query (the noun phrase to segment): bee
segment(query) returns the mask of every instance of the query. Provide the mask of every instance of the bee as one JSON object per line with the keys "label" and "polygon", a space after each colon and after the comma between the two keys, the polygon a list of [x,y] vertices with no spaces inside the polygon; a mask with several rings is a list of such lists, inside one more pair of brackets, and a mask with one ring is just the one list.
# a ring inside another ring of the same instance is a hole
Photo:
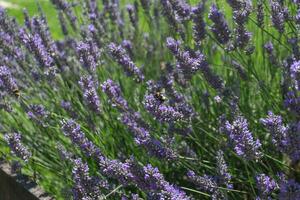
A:
{"label": "bee", "polygon": [[18,98],[20,97],[20,90],[18,88],[14,88],[16,89],[12,89],[14,90],[12,91],[14,95]]}
{"label": "bee", "polygon": [[163,89],[159,89],[159,90],[155,92],[155,97],[162,102],[166,101],[167,99],[167,97],[165,95],[165,89],[161,88]]}

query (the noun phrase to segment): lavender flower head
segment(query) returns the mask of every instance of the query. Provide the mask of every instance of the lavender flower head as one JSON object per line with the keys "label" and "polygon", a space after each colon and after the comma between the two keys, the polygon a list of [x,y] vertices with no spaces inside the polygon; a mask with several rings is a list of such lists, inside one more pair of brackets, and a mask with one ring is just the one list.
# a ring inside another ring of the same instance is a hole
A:
{"label": "lavender flower head", "polygon": [[96,85],[92,78],[92,76],[84,76],[83,78],[82,76],[79,82],[79,83],[83,91],[83,95],[85,100],[87,104],[90,108],[93,111],[97,113],[101,112],[100,111],[100,100],[99,98],[95,86],[96,88]]}
{"label": "lavender flower head", "polygon": [[284,10],[278,1],[276,1],[270,0],[271,12],[271,19],[274,27],[281,33],[285,32],[284,31],[285,15]]}
{"label": "lavender flower head", "polygon": [[169,0],[169,1],[173,8],[176,14],[180,20],[186,20],[190,18],[191,10],[191,8],[189,4],[184,0]]}
{"label": "lavender flower head", "polygon": [[95,43],[91,41],[87,42],[79,42],[76,49],[80,61],[82,65],[86,68],[91,71],[95,71],[98,63],[98,60],[100,56],[100,51]]}
{"label": "lavender flower head", "polygon": [[127,54],[125,49],[121,46],[118,46],[114,43],[110,43],[108,46],[110,53],[115,60],[122,66],[123,66],[124,70],[128,76],[134,76],[135,80],[139,82],[144,80],[144,76],[141,71],[133,62]]}
{"label": "lavender flower head", "polygon": [[30,157],[31,157],[31,153],[28,150],[21,142],[21,134],[17,133],[13,133],[11,134],[5,134],[4,138],[8,144],[13,154],[20,158],[26,162],[28,162]]}
{"label": "lavender flower head", "polygon": [[194,39],[198,44],[204,39],[205,39],[206,33],[206,24],[204,20],[204,4],[205,3],[201,2],[196,7],[192,9],[193,16],[192,20],[193,18],[194,27],[193,25]]}
{"label": "lavender flower head", "polygon": [[48,113],[43,105],[35,104],[31,104],[29,107],[29,112],[28,110],[27,114],[30,119],[40,121],[48,117]]}
{"label": "lavender flower head", "polygon": [[98,153],[99,153],[98,150],[94,144],[86,138],[85,134],[81,131],[80,125],[75,122],[75,121],[71,119],[67,121],[62,121],[62,128],[61,128],[64,134],[69,137],[72,141],[74,143],[79,146],[84,153],[89,157]]}
{"label": "lavender flower head", "polygon": [[231,32],[229,29],[228,25],[223,14],[220,12],[215,4],[212,4],[211,9],[210,7],[209,17],[213,22],[211,29],[214,34],[216,38],[221,44],[225,44],[230,40],[230,36]]}
{"label": "lavender flower head", "polygon": [[277,184],[273,179],[268,176],[264,174],[260,174],[256,176],[256,181],[257,187],[260,193],[260,197],[264,199],[265,198],[269,196],[276,188],[277,190],[278,185]]}
{"label": "lavender flower head", "polygon": [[248,160],[254,160],[252,159],[258,160],[262,155],[262,154],[259,149],[261,145],[260,141],[258,140],[259,139],[255,140],[254,139],[251,132],[249,131],[248,126],[247,120],[241,116],[239,116],[231,123],[228,121],[226,121],[224,127],[221,128],[222,131],[228,135],[230,139],[236,153],[243,158],[247,159]]}
{"label": "lavender flower head", "polygon": [[217,153],[216,159],[217,163],[217,168],[218,180],[218,184],[224,184],[228,187],[226,188],[232,188],[233,186],[230,182],[232,177],[228,170],[228,167],[226,163],[224,157],[224,155],[223,151],[219,150]]}
{"label": "lavender flower head", "polygon": [[15,80],[12,75],[10,69],[5,66],[0,66],[0,88],[2,88],[6,91],[11,94],[15,94],[15,93],[18,89],[18,87]]}
{"label": "lavender flower head", "polygon": [[153,94],[148,94],[150,95],[146,95],[145,98],[144,105],[148,112],[152,114],[155,118],[161,122],[169,122],[167,123],[183,120],[184,115],[174,108],[174,107],[167,105],[159,99]]}
{"label": "lavender flower head", "polygon": [[101,85],[102,89],[103,92],[106,93],[112,103],[112,105],[118,107],[118,109],[125,110],[123,111],[128,110],[128,106],[127,101],[123,98],[121,90],[119,86],[110,79],[109,79],[106,81]]}
{"label": "lavender flower head", "polygon": [[293,62],[293,63],[290,68],[290,72],[291,78],[295,85],[295,88],[298,90],[300,90],[300,84],[299,86],[300,82],[299,84],[300,78],[300,60],[298,61]]}
{"label": "lavender flower head", "polygon": [[282,152],[284,151],[289,142],[288,135],[288,127],[285,126],[282,121],[282,117],[278,115],[273,114],[270,110],[267,117],[268,118],[260,119],[260,121],[269,131],[270,132],[272,137],[272,141],[278,149]]}
{"label": "lavender flower head", "polygon": [[212,200],[224,199],[222,198],[224,198],[222,193],[221,192],[218,188],[218,186],[216,182],[210,177],[206,175],[202,176],[197,176],[195,172],[190,170],[187,174],[188,180],[195,184],[195,185],[199,187],[205,191],[211,193],[212,195]]}
{"label": "lavender flower head", "polygon": [[74,160],[74,165],[72,171],[72,178],[74,182],[74,185],[72,189],[73,196],[74,200],[80,200],[84,199],[87,200],[91,200],[100,198],[101,193],[100,188],[100,180],[94,177],[90,177],[89,174],[89,168],[87,164],[82,162],[83,161],[79,158]]}
{"label": "lavender flower head", "polygon": [[282,182],[280,185],[280,187],[279,200],[295,200],[300,199],[300,184],[293,179],[290,179],[290,180]]}

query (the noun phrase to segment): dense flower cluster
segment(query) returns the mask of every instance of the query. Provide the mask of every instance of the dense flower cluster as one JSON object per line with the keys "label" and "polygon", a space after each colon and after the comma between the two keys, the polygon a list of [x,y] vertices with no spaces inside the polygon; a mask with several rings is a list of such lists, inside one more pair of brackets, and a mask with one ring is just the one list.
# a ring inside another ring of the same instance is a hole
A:
{"label": "dense flower cluster", "polygon": [[231,123],[228,121],[225,122],[224,127],[221,128],[222,131],[228,135],[236,153],[240,156],[246,159],[254,159],[256,160],[260,158],[262,154],[261,154],[260,150],[261,144],[259,140],[254,140],[254,139],[251,132],[250,132],[248,128],[248,124],[247,120],[243,117],[239,116]]}
{"label": "dense flower cluster", "polygon": [[26,162],[28,162],[29,158],[31,157],[31,153],[29,151],[21,142],[21,134],[19,133],[14,133],[10,134],[6,134],[4,138],[9,145],[11,150],[16,156],[20,158]]}
{"label": "dense flower cluster", "polygon": [[[75,1],[61,0],[37,2],[37,13],[31,17],[31,10],[23,9],[23,22],[10,16],[16,13],[0,9],[0,161],[10,162],[15,172],[28,174],[56,199],[92,200],[96,199],[149,200],[231,199],[284,200],[300,200],[299,170],[300,154],[300,1],[266,0],[220,0],[216,1],[162,0],[79,0]],[[52,16],[57,10],[57,20]]]}

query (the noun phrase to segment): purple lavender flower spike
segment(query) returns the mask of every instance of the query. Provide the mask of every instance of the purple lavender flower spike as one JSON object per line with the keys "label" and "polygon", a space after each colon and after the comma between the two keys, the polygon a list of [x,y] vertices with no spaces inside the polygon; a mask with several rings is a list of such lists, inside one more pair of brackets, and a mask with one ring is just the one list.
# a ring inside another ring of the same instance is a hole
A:
{"label": "purple lavender flower spike", "polygon": [[293,179],[291,179],[289,180],[281,183],[280,186],[279,200],[295,200],[300,199],[300,184]]}
{"label": "purple lavender flower spike", "polygon": [[14,133],[10,134],[5,134],[4,138],[8,144],[10,148],[12,153],[26,162],[28,162],[31,156],[31,154],[28,150],[21,142],[21,134],[17,133]]}
{"label": "purple lavender flower spike", "polygon": [[271,18],[273,25],[279,32],[279,33],[283,33],[284,31],[285,16],[283,10],[283,9],[279,2],[277,1],[270,0],[271,12]]}
{"label": "purple lavender flower spike", "polygon": [[267,199],[272,192],[276,189],[278,188],[278,187],[277,183],[273,179],[268,176],[264,174],[260,174],[256,176],[256,181],[257,187],[260,193],[260,197],[259,198],[263,199]]}
{"label": "purple lavender flower spike", "polygon": [[287,146],[289,142],[288,135],[288,127],[285,126],[282,121],[282,117],[274,114],[270,111],[269,110],[267,118],[261,119],[260,122],[268,129],[271,134],[272,138],[272,141],[279,151],[284,152],[286,147]]}
{"label": "purple lavender flower spike", "polygon": [[228,135],[230,139],[236,153],[243,158],[244,158],[248,160],[258,160],[262,155],[262,154],[259,149],[261,145],[261,144],[259,140],[254,140],[254,139],[251,132],[249,131],[248,127],[248,123],[246,119],[241,116],[239,116],[231,123],[228,121],[226,121],[224,126],[221,130]]}
{"label": "purple lavender flower spike", "polygon": [[189,181],[190,181],[205,191],[210,192],[212,195],[212,200],[224,199],[222,192],[218,189],[218,186],[216,182],[210,177],[206,175],[202,176],[200,176],[196,175],[196,173],[192,171],[188,171],[187,176]]}
{"label": "purple lavender flower spike", "polygon": [[112,56],[124,69],[124,70],[128,76],[134,76],[137,82],[143,81],[144,80],[144,76],[141,71],[133,62],[127,54],[125,49],[124,49],[120,46],[118,46],[114,43],[110,43],[108,46],[110,52]]}
{"label": "purple lavender flower spike", "polygon": [[209,16],[209,20],[210,18],[213,22],[213,27],[212,25],[211,29],[214,34],[216,38],[221,44],[225,44],[230,40],[230,36],[231,32],[229,29],[228,25],[223,14],[220,12],[215,4],[213,4],[210,9]]}
{"label": "purple lavender flower spike", "polygon": [[153,95],[154,94],[150,94],[145,96],[145,100],[144,105],[145,107],[148,111],[150,113],[158,120],[162,122],[169,122],[167,123],[183,120],[183,114],[178,111],[173,107],[165,104],[160,100]]}
{"label": "purple lavender flower spike", "polygon": [[31,119],[40,123],[42,123],[42,121],[48,117],[48,113],[43,105],[35,104],[31,104],[30,106],[29,104],[29,109],[27,113],[28,117]]}
{"label": "purple lavender flower spike", "polygon": [[176,14],[180,19],[181,20],[186,20],[190,18],[191,10],[191,8],[189,4],[184,0],[169,0],[169,1],[173,8]]}
{"label": "purple lavender flower spike", "polygon": [[155,156],[162,159],[173,160],[177,157],[176,153],[171,149],[167,147],[166,147],[158,140],[152,137],[151,136],[147,126],[144,123],[137,115],[140,115],[137,113],[133,114],[124,112],[121,117],[121,121],[127,126],[130,131],[134,136],[135,142],[139,145],[144,147],[150,155]]}
{"label": "purple lavender flower spike", "polygon": [[232,189],[233,185],[231,184],[230,183],[232,177],[228,170],[228,167],[226,163],[224,158],[224,154],[223,151],[219,150],[217,153],[216,159],[217,161],[217,168],[218,180],[218,184],[223,184],[227,186],[225,187]]}
{"label": "purple lavender flower spike", "polygon": [[102,89],[103,92],[106,93],[112,103],[112,105],[117,107],[119,109],[123,111],[129,110],[127,102],[122,95],[122,93],[120,87],[110,79],[109,79],[106,81],[101,85]]}
{"label": "purple lavender flower spike", "polygon": [[96,45],[96,44],[91,41],[87,42],[79,42],[76,49],[79,57],[79,59],[82,65],[90,71],[95,71],[98,63],[98,60],[100,56],[100,51]]}
{"label": "purple lavender flower spike", "polygon": [[72,178],[74,182],[74,185],[72,189],[73,196],[74,200],[80,200],[85,199],[89,200],[96,199],[100,198],[101,193],[99,185],[97,183],[97,179],[89,176],[89,168],[87,164],[82,162],[83,161],[79,158],[74,160],[74,165],[72,171]]}
{"label": "purple lavender flower spike", "polygon": [[66,136],[67,136],[71,139],[74,144],[78,145],[85,154],[90,157],[95,154],[100,153],[97,148],[92,142],[87,139],[85,135],[81,130],[80,125],[75,122],[74,120],[70,119],[70,120],[62,122],[62,130]]}
{"label": "purple lavender flower spike", "polygon": [[259,27],[263,27],[264,25],[264,6],[262,0],[259,0],[257,4],[257,9],[256,7],[257,11],[256,9],[257,14],[256,19],[257,17],[257,22]]}
{"label": "purple lavender flower spike", "polygon": [[0,88],[1,88],[11,94],[15,94],[16,95],[17,90],[18,92],[18,87],[15,80],[12,75],[11,72],[8,67],[4,66],[0,66]]}
{"label": "purple lavender flower spike", "polygon": [[299,84],[300,76],[300,60],[298,61],[293,62],[293,63],[290,68],[290,75],[292,80],[294,84],[296,89],[299,90],[300,90],[300,82]]}
{"label": "purple lavender flower spike", "polygon": [[82,76],[79,82],[79,83],[83,91],[83,95],[85,100],[87,104],[90,108],[93,111],[97,113],[101,112],[100,111],[100,100],[97,93],[96,89],[96,85],[91,76],[84,76],[83,78]]}
{"label": "purple lavender flower spike", "polygon": [[76,25],[77,19],[77,18],[74,13],[72,9],[73,6],[72,3],[69,3],[65,0],[51,0],[52,4],[54,4],[56,6],[57,10],[60,10],[66,15],[70,22],[73,29],[76,30],[77,28],[77,23]]}
{"label": "purple lavender flower spike", "polygon": [[202,2],[197,5],[197,6],[192,9],[193,17],[192,17],[194,25],[193,28],[194,35],[194,39],[198,45],[199,44],[200,44],[203,39],[204,41],[206,34],[206,24],[204,20],[204,2]]}
{"label": "purple lavender flower spike", "polygon": [[136,11],[134,6],[132,4],[128,4],[126,7],[127,11],[129,15],[130,21],[134,27],[136,27],[138,22],[138,20],[137,11]]}

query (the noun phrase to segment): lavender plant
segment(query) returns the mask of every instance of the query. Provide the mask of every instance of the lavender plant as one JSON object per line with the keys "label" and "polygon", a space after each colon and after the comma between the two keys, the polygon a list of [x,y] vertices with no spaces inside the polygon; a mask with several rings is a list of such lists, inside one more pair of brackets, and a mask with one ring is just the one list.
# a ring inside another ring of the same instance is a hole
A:
{"label": "lavender plant", "polygon": [[37,6],[31,5],[30,1],[22,2],[18,7],[26,7],[23,11],[0,8],[0,159],[18,168],[21,164],[23,173],[31,177],[56,199],[142,199],[157,200],[220,199],[270,199],[299,200],[300,125],[300,100],[299,1],[265,0],[250,1],[234,0],[203,1],[189,0],[80,0],[76,1],[52,0],[38,2]]}

